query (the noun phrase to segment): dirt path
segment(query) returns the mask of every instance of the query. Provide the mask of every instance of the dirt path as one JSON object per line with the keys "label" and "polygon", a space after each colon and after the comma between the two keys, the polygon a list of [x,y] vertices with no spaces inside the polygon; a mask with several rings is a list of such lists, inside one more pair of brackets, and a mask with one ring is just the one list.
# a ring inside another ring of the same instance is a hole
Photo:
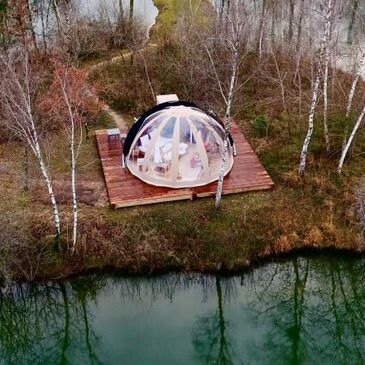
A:
{"label": "dirt path", "polygon": [[110,64],[117,63],[125,60],[131,57],[132,53],[131,52],[127,52],[127,53],[112,57],[112,58],[95,64],[90,67],[88,72],[91,72],[100,68],[106,66]]}
{"label": "dirt path", "polygon": [[[104,104],[103,110],[110,115],[113,119],[117,127],[125,131],[129,128],[122,114],[116,111],[107,104]],[[88,73],[90,73],[98,69],[113,63],[123,62],[128,59],[132,56],[132,52],[129,52],[122,55],[116,56],[108,60],[100,62],[94,65],[89,68]],[[154,43],[148,43],[139,53],[144,52],[152,48],[156,48],[158,45]]]}
{"label": "dirt path", "polygon": [[115,123],[118,128],[125,131],[128,130],[128,126],[122,114],[112,109],[109,105],[105,104],[102,110],[109,114],[110,117],[112,117]]}

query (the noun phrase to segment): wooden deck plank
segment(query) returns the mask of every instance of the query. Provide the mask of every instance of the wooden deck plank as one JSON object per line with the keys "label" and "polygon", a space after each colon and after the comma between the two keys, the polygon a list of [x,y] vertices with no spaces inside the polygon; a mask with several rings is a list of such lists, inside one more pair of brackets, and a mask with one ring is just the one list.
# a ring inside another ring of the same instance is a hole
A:
{"label": "wooden deck plank", "polygon": [[[174,189],[170,188],[153,186],[145,183],[121,167],[122,151],[119,143],[108,143],[107,133],[106,130],[97,130],[96,135],[97,143],[110,203],[113,208],[119,208],[172,201],[187,200],[197,197],[203,197],[214,196],[217,188],[217,182],[212,183],[207,185],[193,188]],[[223,188],[223,194],[230,194],[261,190],[271,189],[274,185],[271,178],[264,168],[250,145],[236,124],[232,124],[231,133],[235,142],[237,153],[232,170],[225,178]]]}

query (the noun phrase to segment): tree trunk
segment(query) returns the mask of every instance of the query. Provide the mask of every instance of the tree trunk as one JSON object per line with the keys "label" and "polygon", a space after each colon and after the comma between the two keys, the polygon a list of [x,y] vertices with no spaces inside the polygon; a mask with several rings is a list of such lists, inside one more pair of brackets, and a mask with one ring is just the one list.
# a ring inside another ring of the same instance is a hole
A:
{"label": "tree trunk", "polygon": [[342,172],[343,165],[350,147],[352,145],[354,137],[355,137],[356,133],[361,125],[364,117],[365,115],[365,104],[364,107],[356,123],[348,140],[342,152],[341,157],[339,162],[337,171],[340,173]]}
{"label": "tree trunk", "polygon": [[280,22],[280,26],[281,30],[280,35],[281,33],[281,52],[283,53],[284,48],[285,36],[284,21],[285,23],[284,8],[283,4],[281,4]]}
{"label": "tree trunk", "polygon": [[324,100],[324,117],[323,121],[324,127],[324,133],[326,150],[329,154],[330,150],[330,142],[328,128],[328,82],[329,68],[330,58],[329,43],[331,39],[332,33],[332,29],[333,17],[331,12],[326,15],[327,40],[325,48],[325,55],[324,78],[324,88],[323,92]]}
{"label": "tree trunk", "polygon": [[60,9],[58,4],[56,0],[51,1],[53,4],[56,20],[58,27],[58,32],[61,37],[62,45],[66,51],[69,51],[70,39],[70,28],[69,30],[70,24],[70,17],[69,19],[70,14],[68,14],[69,9],[68,8],[69,4],[65,2],[65,6],[64,13],[60,13]]}
{"label": "tree trunk", "polygon": [[275,49],[276,37],[276,33],[275,29],[276,25],[276,7],[273,3],[272,10],[271,27],[271,48],[274,49]]}
{"label": "tree trunk", "polygon": [[15,66],[23,69],[18,75],[14,65],[4,58],[0,56],[1,67],[6,68],[6,72],[3,73],[3,79],[0,85],[0,98],[3,110],[7,117],[5,118],[6,122],[5,126],[15,133],[19,137],[22,139],[23,143],[28,145],[36,157],[44,183],[47,188],[53,214],[54,225],[56,242],[59,247],[60,232],[60,216],[49,172],[44,161],[42,154],[37,127],[41,128],[41,124],[36,124],[34,117],[33,102],[32,94],[38,86],[38,81],[33,82],[30,70],[30,63],[28,57],[28,53],[24,52],[18,60],[23,62],[23,67],[17,62]]}
{"label": "tree trunk", "polygon": [[293,37],[293,22],[294,14],[295,4],[294,0],[289,0],[289,24],[288,35],[288,39],[289,43],[292,41]]}
{"label": "tree trunk", "polygon": [[319,88],[321,76],[323,65],[323,60],[325,55],[325,51],[328,46],[328,42],[330,34],[333,5],[332,0],[328,0],[327,5],[327,11],[325,17],[325,27],[324,34],[322,40],[320,53],[317,70],[317,73],[313,87],[312,98],[308,120],[308,129],[303,145],[300,157],[299,170],[299,175],[303,176],[305,172],[308,149],[312,137],[314,125],[314,119],[315,111],[317,104],[319,93]]}
{"label": "tree trunk", "polygon": [[218,182],[216,196],[215,202],[215,206],[218,210],[220,207],[221,200],[223,189],[224,175],[225,173],[226,159],[228,148],[228,137],[226,129],[226,125],[227,121],[225,121],[225,133],[224,137],[223,150],[221,156],[221,163]]}
{"label": "tree trunk", "polygon": [[29,148],[26,144],[24,147],[23,170],[24,175],[23,180],[23,190],[24,192],[28,192],[29,190]]}
{"label": "tree trunk", "polygon": [[342,150],[344,150],[348,136],[349,124],[349,119],[351,111],[352,105],[353,100],[358,82],[361,76],[361,73],[365,64],[365,52],[364,52],[361,57],[359,62],[355,68],[356,70],[355,78],[353,80],[350,91],[349,93],[347,106],[346,111],[346,124],[344,134],[343,142],[343,146]]}
{"label": "tree trunk", "polygon": [[77,238],[78,216],[77,198],[76,193],[76,167],[75,144],[75,128],[74,121],[71,121],[70,151],[71,155],[71,180],[72,198],[72,202],[73,224],[73,230],[72,241],[71,254],[74,253],[76,246]]}
{"label": "tree trunk", "polygon": [[124,12],[123,1],[121,0],[119,0],[119,7],[118,22],[117,29],[121,26],[122,26],[124,19]]}
{"label": "tree trunk", "polygon": [[26,0],[27,11],[28,21],[28,25],[32,41],[34,49],[38,52],[38,49],[36,37],[33,25],[33,20],[31,7],[29,3],[29,0]]}
{"label": "tree trunk", "polygon": [[266,14],[266,8],[267,0],[263,0],[262,3],[262,11],[259,26],[259,33],[258,31],[259,37],[257,47],[259,53],[259,57],[261,60],[262,54],[263,41],[264,31],[264,25]]}
{"label": "tree trunk", "polygon": [[223,149],[221,157],[221,163],[219,176],[216,195],[215,203],[215,207],[218,209],[220,206],[221,199],[223,188],[224,174],[225,176],[226,159],[228,148],[228,144],[231,114],[232,102],[233,102],[235,85],[237,81],[238,63],[238,56],[239,58],[238,49],[238,40],[237,38],[233,46],[234,47],[232,55],[232,71],[229,90],[228,94],[224,125],[225,131]]}
{"label": "tree trunk", "polygon": [[223,23],[222,22],[223,16],[225,5],[225,0],[221,0],[220,2],[219,9],[219,24]]}
{"label": "tree trunk", "polygon": [[42,28],[42,37],[43,43],[44,53],[46,56],[48,52],[47,47],[46,27],[46,26],[44,10],[44,2],[42,1],[41,0],[40,7],[41,24]]}
{"label": "tree trunk", "polygon": [[60,34],[62,28],[60,16],[59,12],[59,8],[57,2],[57,0],[51,0],[51,2],[54,13],[56,20],[58,31]]}
{"label": "tree trunk", "polygon": [[30,119],[30,126],[31,136],[27,137],[27,142],[33,151],[38,161],[45,185],[46,185],[50,199],[53,213],[55,233],[55,241],[60,249],[59,242],[61,230],[60,227],[60,216],[56,199],[53,189],[52,183],[50,178],[48,170],[44,162],[38,138],[38,135],[30,110],[28,111]]}
{"label": "tree trunk", "polygon": [[60,217],[58,207],[56,201],[56,200],[51,181],[49,177],[48,169],[47,169],[43,159],[38,141],[36,141],[35,144],[35,153],[36,157],[38,160],[43,178],[47,188],[50,199],[53,212],[54,220],[54,225],[56,233],[56,241],[59,245],[60,233],[61,233],[60,226]]}
{"label": "tree trunk", "polygon": [[323,87],[324,107],[323,122],[326,150],[329,154],[330,150],[330,144],[328,128],[328,85],[329,63],[329,48],[327,45],[325,52],[325,59],[324,76]]}
{"label": "tree trunk", "polygon": [[320,77],[318,74],[315,81],[312,97],[311,105],[310,109],[308,123],[308,130],[303,145],[300,158],[299,171],[299,175],[302,176],[304,175],[306,166],[306,161],[308,150],[309,145],[312,137],[314,125],[314,116],[318,98],[319,91]]}
{"label": "tree trunk", "polygon": [[353,3],[352,11],[348,31],[347,43],[351,45],[353,42],[353,35],[354,27],[356,19],[356,15],[358,10],[359,4],[359,0],[354,0]]}
{"label": "tree trunk", "polygon": [[300,11],[298,25],[297,38],[296,51],[298,52],[300,50],[302,33],[302,27],[304,11],[304,0],[301,0],[300,7]]}
{"label": "tree trunk", "polygon": [[130,22],[134,21],[133,20],[134,10],[134,0],[130,0],[129,10],[130,14],[129,12]]}
{"label": "tree trunk", "polygon": [[353,80],[348,98],[348,101],[346,109],[346,118],[348,118],[349,117],[351,112],[352,104],[356,89],[357,84],[360,78],[360,76],[358,73]]}

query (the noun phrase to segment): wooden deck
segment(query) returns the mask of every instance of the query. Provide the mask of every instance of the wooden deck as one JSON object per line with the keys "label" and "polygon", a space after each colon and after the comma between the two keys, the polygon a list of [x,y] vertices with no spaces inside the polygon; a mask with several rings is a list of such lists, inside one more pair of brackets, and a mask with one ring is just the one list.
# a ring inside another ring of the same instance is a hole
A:
{"label": "wooden deck", "polygon": [[[212,183],[204,186],[194,188],[176,189],[153,186],[145,183],[131,174],[128,170],[121,167],[121,149],[119,143],[108,143],[107,130],[97,130],[96,137],[110,203],[113,208],[117,208],[172,201],[193,199],[197,197],[215,196],[217,182]],[[237,153],[232,170],[225,178],[223,188],[223,194],[230,194],[251,191],[272,189],[273,182],[237,125],[233,124],[231,130],[232,136],[235,142]]]}

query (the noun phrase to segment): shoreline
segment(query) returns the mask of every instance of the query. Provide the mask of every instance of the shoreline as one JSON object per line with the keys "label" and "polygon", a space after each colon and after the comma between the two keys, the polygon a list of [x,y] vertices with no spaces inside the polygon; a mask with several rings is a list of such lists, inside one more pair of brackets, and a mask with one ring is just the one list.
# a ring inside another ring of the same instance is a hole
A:
{"label": "shoreline", "polygon": [[101,274],[110,275],[116,275],[122,277],[152,277],[177,273],[193,274],[200,275],[229,277],[241,275],[255,270],[272,263],[284,262],[290,260],[295,257],[307,257],[312,258],[321,256],[334,257],[341,255],[341,258],[352,258],[357,260],[361,260],[365,258],[365,247],[360,250],[348,248],[306,246],[291,249],[291,250],[275,254],[270,254],[266,256],[262,255],[258,255],[250,260],[247,260],[245,264],[229,269],[225,267],[216,268],[212,267],[207,267],[203,269],[174,266],[168,266],[152,270],[147,268],[139,271],[134,271],[130,268],[120,266],[108,265],[97,267],[81,268],[77,271],[60,273],[60,275],[36,276],[32,281],[20,276],[14,280],[11,281],[11,285],[14,284],[26,283],[31,284],[35,283],[54,282],[69,280],[82,276]]}

